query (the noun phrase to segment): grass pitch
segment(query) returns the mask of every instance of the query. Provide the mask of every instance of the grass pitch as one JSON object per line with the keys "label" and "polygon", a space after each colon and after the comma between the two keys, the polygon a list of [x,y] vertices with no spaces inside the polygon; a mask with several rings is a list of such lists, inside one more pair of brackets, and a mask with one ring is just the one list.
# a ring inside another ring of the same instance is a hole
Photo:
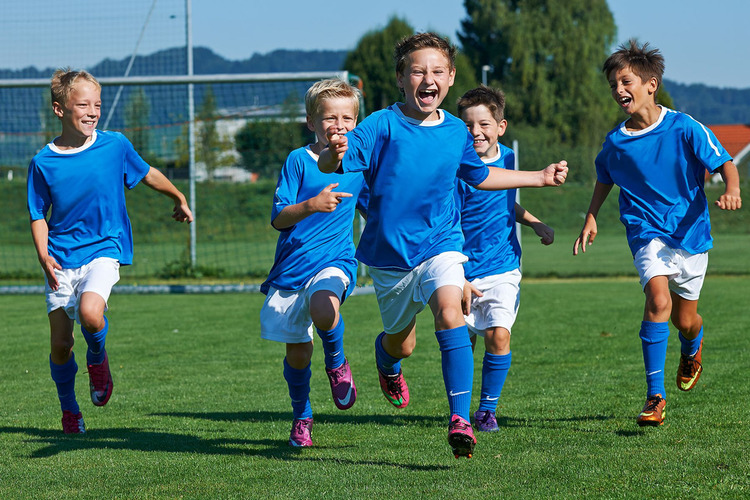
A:
{"label": "grass pitch", "polygon": [[[292,415],[282,372],[283,345],[260,340],[258,329],[261,295],[112,296],[108,345],[115,386],[108,406],[97,409],[89,402],[83,339],[75,346],[79,367],[77,394],[89,432],[84,436],[64,436],[60,429],[60,412],[48,366],[48,328],[42,296],[0,296],[2,404],[0,408],[0,498],[373,498],[747,498],[750,494],[748,400],[750,389],[743,381],[750,365],[750,324],[744,311],[750,288],[747,278],[708,276],[699,308],[705,319],[704,373],[693,392],[681,393],[674,384],[680,346],[673,328],[667,359],[667,420],[661,428],[638,428],[634,421],[645,400],[645,380],[638,335],[643,299],[636,279],[530,280],[522,285],[521,309],[512,340],[513,364],[500,401],[500,433],[479,435],[474,459],[454,460],[447,443],[447,402],[442,382],[438,348],[429,311],[419,315],[416,353],[403,364],[412,402],[404,411],[391,407],[381,395],[374,366],[373,341],[381,326],[374,296],[354,296],[342,307],[347,326],[345,345],[358,388],[358,401],[345,413],[333,406],[320,350],[313,355],[312,403],[315,414],[314,449],[296,450],[287,445]],[[482,348],[476,352],[474,410],[478,401]]]}

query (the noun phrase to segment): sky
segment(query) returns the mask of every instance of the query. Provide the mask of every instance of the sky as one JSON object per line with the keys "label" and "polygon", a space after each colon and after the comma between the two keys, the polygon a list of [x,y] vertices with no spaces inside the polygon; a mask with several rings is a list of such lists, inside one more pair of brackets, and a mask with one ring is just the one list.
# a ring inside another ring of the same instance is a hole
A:
{"label": "sky", "polygon": [[[456,34],[465,15],[463,0],[432,0],[428,2],[397,0],[354,1],[329,4],[299,0],[191,0],[193,46],[203,46],[230,60],[244,60],[256,53],[264,54],[277,49],[317,49],[350,50],[366,32],[383,28],[393,15],[405,18],[417,31],[435,30],[458,42]],[[184,0],[131,0],[127,2],[103,2],[99,0],[65,0],[66,9],[59,9],[59,0],[35,0],[31,2],[7,2],[0,21],[0,68],[89,67],[105,58],[122,59],[134,52],[142,27],[146,25],[142,42],[138,47],[138,54],[148,54],[163,48],[184,45]],[[684,84],[698,83],[727,88],[750,88],[750,44],[747,37],[747,24],[750,17],[750,0],[607,0],[618,27],[617,46],[633,36],[660,49],[666,58],[665,78]],[[55,15],[36,16],[35,12],[55,12]]]}

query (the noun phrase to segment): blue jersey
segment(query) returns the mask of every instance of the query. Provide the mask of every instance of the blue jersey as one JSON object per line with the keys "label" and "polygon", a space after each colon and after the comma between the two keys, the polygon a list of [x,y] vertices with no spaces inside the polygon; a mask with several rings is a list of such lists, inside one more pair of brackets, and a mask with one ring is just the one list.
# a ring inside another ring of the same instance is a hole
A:
{"label": "blue jersey", "polygon": [[272,210],[271,222],[275,219],[285,207],[299,203],[314,197],[330,184],[339,183],[333,192],[347,192],[354,196],[344,198],[334,211],[329,213],[315,213],[305,218],[290,228],[281,229],[277,244],[274,263],[267,279],[261,286],[261,291],[267,295],[270,285],[279,290],[292,291],[301,290],[313,276],[326,267],[338,267],[349,277],[350,283],[347,294],[351,292],[356,283],[357,264],[353,239],[353,219],[358,203],[365,203],[364,178],[359,172],[343,175],[321,173],[317,166],[317,157],[307,146],[291,152],[283,165],[277,185]]}
{"label": "blue jersey", "polygon": [[[467,281],[502,273],[516,269],[520,266],[521,249],[516,234],[515,189],[496,191],[485,191],[477,189],[457,179],[456,184],[456,201],[461,217],[461,226],[465,240],[462,251],[469,259],[464,265],[464,271]],[[499,143],[499,154],[494,158],[487,160],[487,165],[514,170],[514,151]]]}
{"label": "blue jersey", "polygon": [[27,183],[27,207],[32,221],[45,219],[50,208],[51,212],[48,221],[48,253],[64,268],[78,268],[100,257],[109,257],[118,260],[121,265],[132,264],[133,246],[131,225],[127,214],[124,186],[132,190],[149,171],[150,166],[140,157],[126,137],[117,132],[95,131],[91,141],[79,149],[60,150],[52,144],[46,145],[32,160],[29,167]]}
{"label": "blue jersey", "polygon": [[620,188],[619,201],[621,220],[625,226],[629,245],[633,255],[655,238],[661,238],[669,247],[682,249],[693,254],[705,252],[712,247],[707,199],[703,188],[706,170],[713,172],[731,159],[711,131],[688,115],[662,107],[659,119],[648,128],[640,131],[628,131],[623,124],[609,133],[596,160],[597,179],[604,184],[617,184]]}
{"label": "blue jersey", "polygon": [[386,109],[373,113],[348,134],[348,149],[340,166],[343,172],[365,171],[370,193],[367,222],[356,253],[358,260],[372,267],[387,269],[410,270],[431,257],[447,251],[461,251],[463,241],[458,211],[454,202],[455,181],[456,175],[475,187],[489,176],[489,170],[473,149],[473,140],[463,122],[440,109],[440,120],[421,122],[405,117],[396,103]]}

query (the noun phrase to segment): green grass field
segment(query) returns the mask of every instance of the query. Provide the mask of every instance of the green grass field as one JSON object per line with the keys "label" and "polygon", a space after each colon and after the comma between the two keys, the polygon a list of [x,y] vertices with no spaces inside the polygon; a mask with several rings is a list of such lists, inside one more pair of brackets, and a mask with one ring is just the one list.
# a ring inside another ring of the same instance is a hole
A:
{"label": "green grass field", "polygon": [[[750,283],[746,278],[713,276],[706,280],[700,310],[706,322],[703,376],[693,391],[681,394],[674,385],[679,346],[674,329],[667,358],[668,417],[663,427],[642,429],[634,423],[645,397],[645,380],[638,335],[643,299],[636,279],[528,280],[523,286],[521,309],[512,340],[513,365],[500,402],[500,433],[479,436],[474,459],[454,460],[447,444],[447,404],[440,371],[439,353],[429,312],[419,315],[416,353],[402,365],[411,391],[411,404],[402,411],[389,406],[380,392],[373,360],[373,340],[381,326],[374,295],[352,296],[343,309],[347,324],[346,348],[358,388],[358,400],[352,409],[341,413],[332,403],[320,351],[314,354],[311,398],[315,414],[314,449],[296,450],[287,446],[292,414],[281,367],[284,346],[259,339],[258,317],[261,295],[113,295],[109,315],[112,327],[107,342],[116,387],[109,405],[98,409],[89,404],[82,340],[76,349],[80,366],[76,389],[89,432],[84,436],[66,436],[61,433],[59,407],[48,367],[48,328],[42,296],[7,296],[0,298],[2,404],[0,408],[0,498],[361,498],[749,498],[750,492],[748,401],[750,390],[742,381],[750,366],[750,323],[745,312]],[[480,363],[475,364],[475,392],[479,386]]]}

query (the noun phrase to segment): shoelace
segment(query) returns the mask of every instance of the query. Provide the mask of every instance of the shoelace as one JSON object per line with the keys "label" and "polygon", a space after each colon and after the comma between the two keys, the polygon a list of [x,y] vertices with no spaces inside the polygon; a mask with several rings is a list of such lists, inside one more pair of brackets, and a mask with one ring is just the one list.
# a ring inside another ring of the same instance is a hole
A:
{"label": "shoelace", "polygon": [[663,398],[657,397],[652,397],[647,400],[647,402],[646,406],[643,411],[651,411],[656,410],[659,404]]}
{"label": "shoelace", "polygon": [[696,369],[695,365],[700,365],[700,363],[696,360],[694,356],[685,356],[685,361],[683,364],[683,376],[690,376],[694,373]]}
{"label": "shoelace", "polygon": [[462,420],[456,420],[452,421],[451,424],[451,428],[454,430],[459,430],[463,431],[469,428],[470,427],[468,423]]}
{"label": "shoelace", "polygon": [[387,376],[387,384],[389,392],[393,393],[402,394],[403,390],[402,384],[399,382],[404,379],[397,376],[393,378]]}
{"label": "shoelace", "polygon": [[344,376],[346,371],[345,368],[345,364],[340,367],[332,370],[329,372],[331,377],[336,384],[340,382],[340,379]]}

